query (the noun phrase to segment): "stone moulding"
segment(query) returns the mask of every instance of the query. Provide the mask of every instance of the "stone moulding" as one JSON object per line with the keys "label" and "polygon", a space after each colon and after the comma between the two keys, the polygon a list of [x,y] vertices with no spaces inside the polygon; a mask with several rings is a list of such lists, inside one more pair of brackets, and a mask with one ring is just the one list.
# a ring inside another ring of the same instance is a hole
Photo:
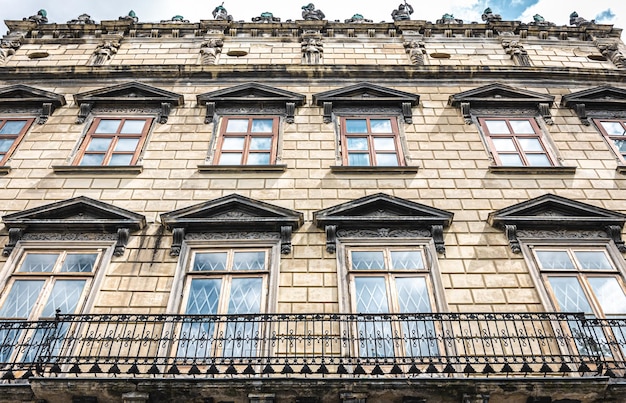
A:
{"label": "stone moulding", "polygon": [[588,115],[600,115],[605,116],[608,111],[613,111],[626,113],[626,89],[619,88],[612,86],[605,85],[569,94],[563,96],[561,102],[561,106],[568,107],[574,109],[582,124],[589,126],[591,123]]}
{"label": "stone moulding", "polygon": [[547,194],[499,210],[489,214],[487,222],[493,226],[504,230],[513,253],[521,253],[521,248],[519,240],[520,235],[529,235],[532,230],[532,236],[553,239],[600,237],[611,239],[621,252],[626,252],[626,246],[621,236],[621,231],[626,221],[626,215],[552,194]]}
{"label": "stone moulding", "polygon": [[12,108],[16,107],[31,111],[39,115],[36,123],[41,124],[45,124],[56,108],[66,105],[65,97],[62,95],[21,84],[17,84],[6,87],[0,89],[0,108]]}

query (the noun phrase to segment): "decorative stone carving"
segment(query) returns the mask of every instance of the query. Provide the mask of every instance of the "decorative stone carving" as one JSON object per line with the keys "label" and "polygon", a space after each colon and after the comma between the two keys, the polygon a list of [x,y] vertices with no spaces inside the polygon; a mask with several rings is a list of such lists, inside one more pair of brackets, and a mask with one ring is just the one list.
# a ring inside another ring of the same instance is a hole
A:
{"label": "decorative stone carving", "polygon": [[228,21],[232,21],[233,19],[232,15],[229,15],[227,11],[223,6],[223,2],[222,4],[216,7],[212,12],[213,18],[216,20]]}
{"label": "decorative stone carving", "polygon": [[589,21],[581,17],[579,17],[578,13],[575,11],[570,14],[569,18],[569,25],[579,26],[577,27],[595,24],[595,20],[593,20]]}
{"label": "decorative stone carving", "polygon": [[406,41],[403,45],[406,51],[409,56],[410,60],[413,65],[425,65],[425,56],[427,53],[425,47],[425,43],[421,41],[414,40],[412,41]]}
{"label": "decorative stone carving", "polygon": [[530,59],[527,52],[519,41],[515,40],[503,40],[502,45],[508,55],[510,55],[515,64],[519,66],[531,66]]}
{"label": "decorative stone carving", "polygon": [[276,240],[280,239],[280,234],[275,232],[247,231],[243,231],[241,232],[193,232],[185,233],[184,239],[193,240],[264,240]]}
{"label": "decorative stone carving", "polygon": [[0,44],[0,64],[4,64],[9,56],[14,55],[16,51],[21,45],[20,41],[12,40],[3,40]]}
{"label": "decorative stone carving", "polygon": [[443,15],[441,19],[436,20],[437,25],[438,24],[463,24],[463,20],[454,18],[453,14],[449,14],[447,13]]}
{"label": "decorative stone carving", "polygon": [[326,251],[329,253],[335,253],[336,251],[337,229],[337,225],[326,225],[325,227],[326,239]]}
{"label": "decorative stone carving", "polygon": [[37,13],[36,15],[31,16],[23,18],[23,21],[28,21],[37,23],[39,25],[48,23],[47,12],[45,9],[40,9]]}
{"label": "decorative stone carving", "polygon": [[119,228],[117,232],[117,241],[114,250],[114,255],[117,256],[123,256],[126,246],[128,242],[130,232],[128,228]]}
{"label": "decorative stone carving", "polygon": [[398,8],[392,11],[391,15],[394,21],[401,21],[410,20],[410,15],[413,14],[414,10],[412,6],[405,1],[405,3],[398,6]]}
{"label": "decorative stone carving", "polygon": [[308,3],[310,4],[301,7],[302,9],[302,18],[307,21],[315,21],[324,20],[325,16],[325,15],[321,10],[317,10],[314,5],[313,3]]}
{"label": "decorative stone carving", "polygon": [[161,23],[188,23],[191,21],[184,19],[184,17],[180,15],[176,15],[172,17],[171,20],[161,20]]}
{"label": "decorative stone carving", "polygon": [[96,24],[96,22],[95,21],[91,19],[90,15],[83,13],[76,18],[78,19],[74,19],[66,22],[68,23],[66,24],[78,24],[82,25],[89,24]]}
{"label": "decorative stone carving", "polygon": [[281,20],[280,18],[276,17],[274,17],[272,12],[262,12],[260,16],[252,18],[252,21],[255,22],[269,23],[280,22]]}
{"label": "decorative stone carving", "polygon": [[304,38],[301,44],[302,54],[302,64],[320,64],[322,56],[323,50],[323,44],[321,38],[310,37],[308,38]]}
{"label": "decorative stone carving", "polygon": [[185,237],[185,232],[184,228],[174,228],[172,232],[173,232],[173,238],[170,253],[171,256],[179,256],[181,251],[182,243]]}
{"label": "decorative stone carving", "polygon": [[291,241],[293,228],[289,225],[280,227],[280,233],[281,245],[280,243],[281,250],[281,254],[290,254],[292,250],[292,245]]}
{"label": "decorative stone carving", "polygon": [[502,20],[502,16],[498,14],[494,14],[490,8],[489,7],[484,10],[484,11],[481,17],[482,21],[487,22],[485,23],[498,22]]}
{"label": "decorative stone carving", "polygon": [[92,59],[91,65],[103,65],[111,59],[113,55],[115,55],[120,47],[120,43],[116,41],[104,41],[97,47],[93,54]]}
{"label": "decorative stone carving", "polygon": [[356,13],[358,14],[355,14],[349,19],[344,20],[345,23],[369,23],[373,22],[373,20],[367,19],[364,18],[363,15]]}
{"label": "decorative stone carving", "polygon": [[130,10],[127,16],[120,16],[118,19],[121,21],[129,21],[135,23],[139,22],[138,21],[138,18],[133,10]]}
{"label": "decorative stone carving", "polygon": [[222,52],[223,45],[224,43],[222,39],[216,38],[211,38],[202,44],[200,49],[201,59],[201,63],[204,65],[215,65],[217,60],[217,56]]}
{"label": "decorative stone carving", "polygon": [[626,56],[620,51],[617,43],[606,43],[602,44],[598,42],[596,45],[600,51],[602,55],[613,63],[616,67],[620,68],[626,68]]}
{"label": "decorative stone carving", "polygon": [[532,22],[528,24],[532,26],[543,27],[552,27],[557,25],[552,22],[546,21],[545,21],[544,17],[536,13],[533,17],[533,22]]}
{"label": "decorative stone carving", "polygon": [[22,238],[23,234],[23,229],[21,228],[9,228],[9,240],[7,244],[5,246],[2,253],[5,257],[9,256],[15,247],[18,241]]}

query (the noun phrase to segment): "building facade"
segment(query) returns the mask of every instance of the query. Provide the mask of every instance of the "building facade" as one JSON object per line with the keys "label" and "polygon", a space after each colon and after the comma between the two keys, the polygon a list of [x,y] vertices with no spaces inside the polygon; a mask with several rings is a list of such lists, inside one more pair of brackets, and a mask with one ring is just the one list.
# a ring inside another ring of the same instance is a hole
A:
{"label": "building facade", "polygon": [[180,16],[158,23],[143,23],[132,12],[118,20],[95,22],[86,13],[65,24],[49,23],[45,11],[19,21],[10,21],[0,49],[0,194],[2,209],[0,288],[0,401],[5,402],[369,402],[626,402],[626,248],[622,235],[626,214],[626,53],[619,29],[571,15],[570,25],[557,26],[536,15],[534,22],[505,21],[487,9],[481,23],[465,23],[447,14],[434,23],[410,18],[414,9],[404,4],[392,12],[393,22],[374,23],[357,14],[344,22],[326,20],[323,12],[308,4],[301,20],[283,22],[267,12],[249,22],[235,21],[221,5],[210,19],[191,22]]}

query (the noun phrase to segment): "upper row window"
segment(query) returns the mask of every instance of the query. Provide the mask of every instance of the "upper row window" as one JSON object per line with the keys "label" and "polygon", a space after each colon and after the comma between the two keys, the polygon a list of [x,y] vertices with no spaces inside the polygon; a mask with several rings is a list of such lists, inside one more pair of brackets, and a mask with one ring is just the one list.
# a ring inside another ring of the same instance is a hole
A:
{"label": "upper row window", "polygon": [[397,119],[388,117],[341,117],[341,132],[342,156],[344,166],[397,166],[404,165],[402,155],[400,151]]}
{"label": "upper row window", "polygon": [[27,131],[32,124],[34,120],[33,118],[25,119],[8,119],[0,118],[0,166],[5,165],[8,160]]}
{"label": "upper row window", "polygon": [[279,118],[270,116],[256,117],[232,116],[223,118],[215,161],[215,165],[268,165],[276,163]]}
{"label": "upper row window", "polygon": [[593,119],[596,125],[618,157],[622,163],[626,163],[626,119]]}

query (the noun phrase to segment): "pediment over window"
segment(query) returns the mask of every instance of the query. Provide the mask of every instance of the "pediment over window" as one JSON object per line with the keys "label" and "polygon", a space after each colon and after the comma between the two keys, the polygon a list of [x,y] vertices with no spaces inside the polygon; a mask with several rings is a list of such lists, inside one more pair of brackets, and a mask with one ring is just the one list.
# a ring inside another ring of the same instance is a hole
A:
{"label": "pediment over window", "polygon": [[419,101],[419,95],[413,94],[368,83],[361,83],[359,84],[350,86],[324,92],[313,95],[313,102],[319,106],[323,106],[323,114],[325,124],[331,122],[333,108],[342,107],[368,107],[373,108],[385,106],[397,107],[401,112],[406,123],[412,123],[412,107],[418,105]]}
{"label": "pediment over window", "polygon": [[493,109],[529,107],[538,110],[548,124],[553,124],[550,109],[554,101],[554,96],[549,95],[526,90],[517,89],[500,83],[495,83],[449,96],[449,105],[459,107],[467,124],[472,124],[471,113],[471,109],[482,108],[486,108]]}
{"label": "pediment over window", "polygon": [[173,232],[173,239],[171,255],[176,256],[180,253],[180,249],[186,234],[190,233],[243,232],[251,234],[261,232],[274,232],[280,234],[281,242],[281,253],[286,254],[291,253],[291,233],[303,224],[303,213],[252,199],[236,194],[227,196],[166,213],[161,214],[161,220],[165,226]]}
{"label": "pediment over window", "polygon": [[117,234],[117,241],[114,252],[115,256],[121,256],[124,252],[128,239],[130,231],[136,231],[145,227],[146,221],[144,216],[106,203],[83,196],[49,204],[23,211],[2,216],[2,220],[9,231],[9,243],[4,247],[3,255],[8,256],[25,233],[57,233],[61,234],[68,233],[108,233]]}
{"label": "pediment over window", "polygon": [[313,223],[319,228],[325,229],[327,238],[326,247],[328,252],[334,253],[336,249],[336,239],[344,234],[349,235],[346,231],[361,230],[361,236],[366,237],[423,236],[432,237],[439,253],[445,252],[445,247],[443,239],[443,229],[451,224],[453,217],[453,213],[382,193],[378,193],[322,210],[313,213]]}
{"label": "pediment over window", "polygon": [[548,194],[507,207],[489,214],[488,219],[489,224],[505,230],[513,252],[517,253],[521,252],[518,237],[518,230],[541,230],[545,232],[535,236],[548,236],[554,238],[560,238],[567,235],[568,231],[578,231],[579,237],[605,237],[612,238],[620,251],[626,252],[626,247],[621,237],[621,231],[626,221],[626,215],[620,213],[573,200],[552,194]]}
{"label": "pediment over window", "polygon": [[576,112],[583,124],[588,125],[590,124],[587,114],[587,110],[601,111],[614,110],[623,111],[626,115],[626,89],[618,88],[610,86],[600,86],[597,87],[565,95],[562,98],[561,105],[566,107],[573,108]]}
{"label": "pediment over window", "polygon": [[199,105],[206,105],[206,110],[205,123],[212,123],[216,109],[224,107],[234,108],[242,106],[262,110],[270,108],[279,108],[281,112],[286,114],[286,119],[287,123],[294,123],[295,107],[304,105],[306,99],[305,95],[256,83],[248,83],[232,87],[197,95],[197,100]]}
{"label": "pediment over window", "polygon": [[93,108],[97,105],[123,107],[136,109],[147,108],[160,108],[159,123],[166,123],[168,119],[172,106],[184,105],[184,100],[182,95],[167,91],[137,82],[136,81],[86,92],[74,95],[75,102],[80,106],[80,111],[77,119],[77,123],[83,123]]}
{"label": "pediment over window", "polygon": [[0,88],[0,108],[17,108],[29,110],[39,114],[37,122],[40,124],[44,124],[55,109],[65,105],[66,103],[65,97],[62,95],[20,84]]}

